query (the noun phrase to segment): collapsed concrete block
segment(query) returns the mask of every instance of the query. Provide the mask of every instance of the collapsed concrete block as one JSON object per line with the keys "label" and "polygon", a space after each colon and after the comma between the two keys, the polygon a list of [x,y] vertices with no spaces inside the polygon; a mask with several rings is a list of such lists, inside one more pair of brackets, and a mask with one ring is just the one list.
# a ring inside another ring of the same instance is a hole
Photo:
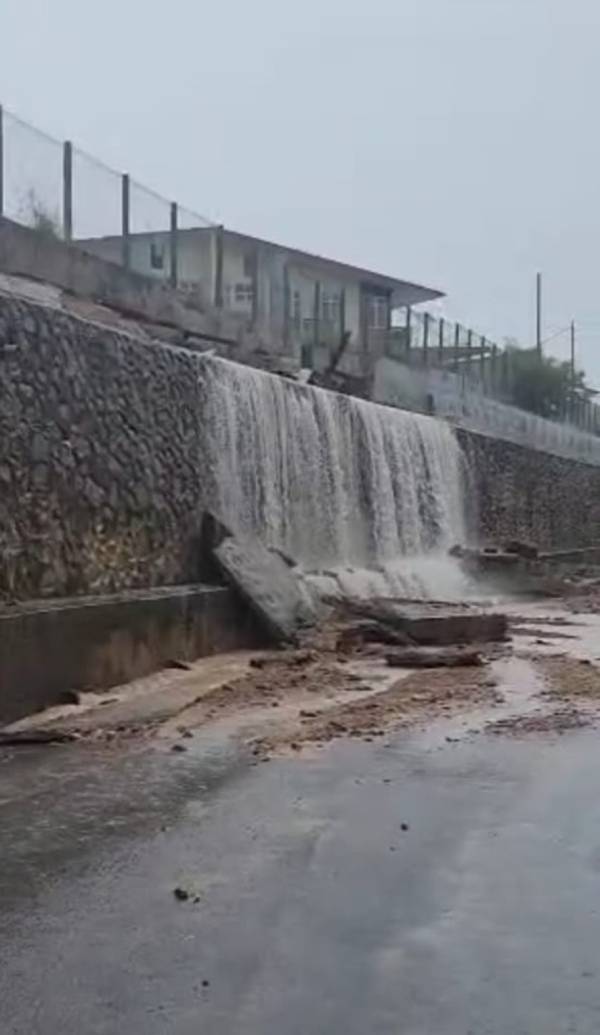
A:
{"label": "collapsed concrete block", "polygon": [[300,629],[314,625],[317,619],[317,610],[306,589],[285,560],[277,553],[256,542],[230,536],[222,541],[214,551],[214,555],[226,578],[237,590],[257,616],[271,637],[277,642],[296,643]]}

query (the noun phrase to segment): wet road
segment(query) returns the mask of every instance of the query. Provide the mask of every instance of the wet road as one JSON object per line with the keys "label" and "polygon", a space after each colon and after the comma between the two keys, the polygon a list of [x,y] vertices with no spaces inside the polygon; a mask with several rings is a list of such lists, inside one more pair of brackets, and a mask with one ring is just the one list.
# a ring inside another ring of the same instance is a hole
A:
{"label": "wet road", "polygon": [[[0,1030],[3,1035],[159,1035],[266,1035],[365,1035],[369,1033],[476,1035],[595,1033],[600,1030],[600,732],[583,731],[553,739],[534,737],[519,741],[482,735],[449,744],[438,730],[426,738],[402,734],[374,744],[339,742],[320,753],[253,766],[198,745],[182,756],[157,748],[119,753],[67,747],[3,754],[0,764],[2,867],[0,878]],[[185,885],[200,901],[176,902],[172,890]]]}

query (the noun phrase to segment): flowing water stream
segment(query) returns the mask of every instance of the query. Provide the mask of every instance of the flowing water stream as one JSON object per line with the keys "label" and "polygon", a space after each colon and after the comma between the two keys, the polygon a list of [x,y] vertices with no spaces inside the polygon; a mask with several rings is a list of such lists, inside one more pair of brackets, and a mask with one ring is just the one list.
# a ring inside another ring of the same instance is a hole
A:
{"label": "flowing water stream", "polygon": [[210,429],[209,460],[218,510],[225,523],[238,533],[253,535],[294,557],[306,571],[334,572],[353,591],[376,592],[386,588],[421,595],[456,595],[458,568],[446,555],[451,544],[465,541],[465,461],[451,427],[441,421],[307,386],[228,361],[212,358],[202,361],[207,425]]}

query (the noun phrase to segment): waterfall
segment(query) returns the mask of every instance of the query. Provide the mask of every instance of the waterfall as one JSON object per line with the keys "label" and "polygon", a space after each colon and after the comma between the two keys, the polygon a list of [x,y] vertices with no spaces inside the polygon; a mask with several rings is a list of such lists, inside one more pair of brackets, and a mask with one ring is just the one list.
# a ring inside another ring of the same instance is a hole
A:
{"label": "waterfall", "polygon": [[451,428],[441,421],[307,386],[222,359],[210,358],[201,362],[208,436],[209,464],[219,515],[235,532],[259,537],[267,545],[277,547],[299,561],[304,569],[377,569],[406,574],[420,561],[422,570],[428,567],[435,582],[440,569],[431,559],[445,557],[451,544],[465,541],[463,494],[463,455]]}

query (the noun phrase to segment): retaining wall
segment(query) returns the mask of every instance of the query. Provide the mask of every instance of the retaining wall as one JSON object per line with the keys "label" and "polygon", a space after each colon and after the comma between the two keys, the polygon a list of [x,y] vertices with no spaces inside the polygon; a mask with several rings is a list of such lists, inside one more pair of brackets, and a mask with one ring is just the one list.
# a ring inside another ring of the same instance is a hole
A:
{"label": "retaining wall", "polygon": [[65,690],[100,690],[152,673],[170,661],[190,660],[218,652],[259,645],[264,642],[263,633],[230,588],[217,586],[183,586],[145,592],[130,592],[120,596],[71,599],[32,603],[0,611],[0,722],[9,722],[35,711],[60,702]]}
{"label": "retaining wall", "polygon": [[[201,581],[205,578],[200,537],[202,512],[216,497],[213,474],[207,461],[204,386],[199,358],[186,350],[149,344],[135,338],[31,302],[0,294],[0,592],[6,598],[59,597]],[[469,495],[478,501],[478,529],[483,537],[521,536],[550,548],[572,548],[596,543],[600,511],[600,468],[459,429],[457,434],[469,458],[473,490]]]}
{"label": "retaining wall", "polygon": [[542,549],[571,549],[593,545],[600,541],[600,467],[529,448],[458,427],[456,433],[468,460],[472,491],[469,503],[471,522],[474,533],[482,541],[500,542],[505,539],[517,538],[535,543]]}

